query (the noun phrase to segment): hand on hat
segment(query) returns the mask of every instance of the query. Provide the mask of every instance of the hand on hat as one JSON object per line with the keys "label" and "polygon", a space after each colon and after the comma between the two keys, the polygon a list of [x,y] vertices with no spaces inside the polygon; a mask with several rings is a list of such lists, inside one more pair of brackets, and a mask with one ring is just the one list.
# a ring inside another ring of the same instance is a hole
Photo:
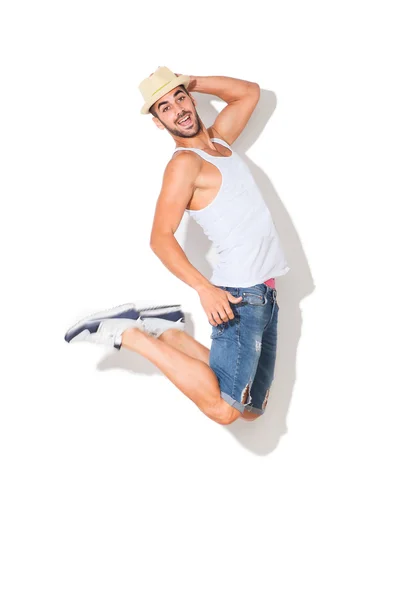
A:
{"label": "hand on hat", "polygon": [[[194,77],[192,76],[188,76],[190,77],[190,81],[187,87],[188,92],[189,91],[192,91],[194,89],[195,85],[196,82]],[[182,74],[176,73],[174,74],[178,77]]]}

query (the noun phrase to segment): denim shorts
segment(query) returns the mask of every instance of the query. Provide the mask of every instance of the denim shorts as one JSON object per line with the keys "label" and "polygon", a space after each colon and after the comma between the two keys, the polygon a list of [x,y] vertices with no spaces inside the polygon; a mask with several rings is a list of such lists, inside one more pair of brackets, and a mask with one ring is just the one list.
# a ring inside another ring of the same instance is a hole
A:
{"label": "denim shorts", "polygon": [[274,375],[277,343],[277,328],[279,307],[276,298],[277,290],[263,283],[248,287],[237,287],[215,286],[237,297],[242,296],[242,300],[237,304],[229,303],[235,318],[212,327],[209,366],[214,372],[219,382],[221,397],[232,406],[242,413],[246,410],[260,415],[264,413]]}

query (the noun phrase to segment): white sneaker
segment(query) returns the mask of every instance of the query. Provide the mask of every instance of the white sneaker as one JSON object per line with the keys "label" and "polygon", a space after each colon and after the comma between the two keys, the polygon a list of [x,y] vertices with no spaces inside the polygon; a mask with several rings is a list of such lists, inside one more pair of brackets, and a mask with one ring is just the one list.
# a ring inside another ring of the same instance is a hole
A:
{"label": "white sneaker", "polygon": [[123,332],[130,328],[138,328],[155,337],[159,337],[166,330],[172,328],[184,330],[185,326],[184,315],[179,305],[174,305],[146,308],[139,310],[135,308],[134,304],[125,304],[105,311],[93,314],[78,322],[67,331],[64,338],[68,343],[80,341],[87,341],[112,346],[117,349],[121,348]]}

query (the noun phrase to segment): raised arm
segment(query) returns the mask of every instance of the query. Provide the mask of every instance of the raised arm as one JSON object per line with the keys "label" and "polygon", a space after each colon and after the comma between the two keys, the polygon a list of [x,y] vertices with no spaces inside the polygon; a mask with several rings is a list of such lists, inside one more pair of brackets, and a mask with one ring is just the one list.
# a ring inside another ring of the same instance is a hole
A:
{"label": "raised arm", "polygon": [[219,97],[228,104],[226,105],[218,115],[213,125],[209,129],[211,137],[219,137],[225,140],[229,144],[236,140],[246,125],[258,102],[260,95],[260,87],[257,83],[239,79],[223,76],[191,76],[191,81],[187,90],[197,92],[211,94]]}

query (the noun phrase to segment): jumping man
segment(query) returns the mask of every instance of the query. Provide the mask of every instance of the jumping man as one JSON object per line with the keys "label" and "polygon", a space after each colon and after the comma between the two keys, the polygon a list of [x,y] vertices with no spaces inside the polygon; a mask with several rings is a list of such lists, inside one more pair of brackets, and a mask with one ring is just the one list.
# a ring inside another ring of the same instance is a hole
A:
{"label": "jumping man", "polygon": [[[158,129],[166,130],[177,145],[165,169],[161,190],[157,201],[150,241],[150,247],[167,268],[177,277],[195,289],[212,329],[210,350],[185,332],[185,319],[180,305],[146,307],[140,309],[129,303],[87,317],[69,329],[65,336],[66,342],[87,341],[109,345],[118,349],[122,347],[140,354],[157,366],[171,382],[207,416],[219,424],[229,424],[240,418],[253,421],[264,413],[274,375],[277,343],[278,306],[275,278],[290,271],[270,213],[247,165],[231,146],[245,127],[259,100],[260,89],[257,83],[221,76],[198,77],[175,74],[166,67],[160,67],[138,86],[145,102],[141,109],[142,114],[151,114]],[[217,250],[218,260],[209,281],[190,263],[174,235],[186,211],[202,228]],[[218,96],[228,104],[218,115],[213,125],[206,129],[197,112],[193,91]]]}

